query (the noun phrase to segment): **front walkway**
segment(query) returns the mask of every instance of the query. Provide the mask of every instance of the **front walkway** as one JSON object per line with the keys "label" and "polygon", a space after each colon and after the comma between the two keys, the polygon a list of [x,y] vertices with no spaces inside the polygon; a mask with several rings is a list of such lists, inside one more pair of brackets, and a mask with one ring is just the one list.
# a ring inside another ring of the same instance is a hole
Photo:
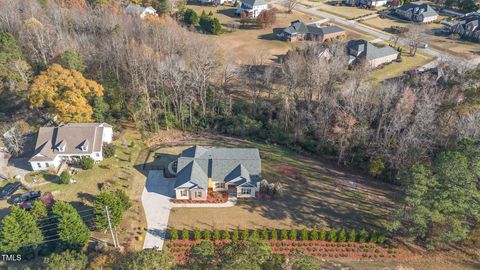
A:
{"label": "front walkway", "polygon": [[197,203],[179,204],[171,202],[171,200],[174,196],[174,192],[173,187],[175,182],[175,178],[165,178],[163,171],[155,170],[151,170],[148,175],[145,187],[141,198],[147,221],[147,232],[145,238],[143,247],[144,249],[153,248],[160,250],[162,250],[167,230],[169,216],[171,208],[214,208],[233,207],[237,202],[237,198],[229,196],[228,201],[220,204],[216,203]]}

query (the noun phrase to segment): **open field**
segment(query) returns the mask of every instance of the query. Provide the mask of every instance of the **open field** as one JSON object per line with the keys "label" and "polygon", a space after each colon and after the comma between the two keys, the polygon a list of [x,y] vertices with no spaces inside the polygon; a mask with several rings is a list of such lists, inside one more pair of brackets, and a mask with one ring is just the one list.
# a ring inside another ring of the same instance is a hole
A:
{"label": "open field", "polygon": [[355,19],[359,17],[367,16],[368,15],[374,14],[379,10],[373,9],[366,9],[357,7],[343,6],[338,6],[332,5],[325,3],[321,3],[321,4],[314,6],[319,8],[318,9],[318,10],[326,12],[342,17],[346,19]]}
{"label": "open field", "polygon": [[[322,226],[360,228],[365,227],[374,228],[382,225],[394,205],[398,190],[393,186],[370,179],[354,172],[340,171],[336,166],[305,155],[302,155],[279,146],[262,144],[220,136],[203,135],[187,144],[194,144],[230,147],[259,147],[262,160],[262,176],[270,182],[279,182],[285,185],[285,196],[279,199],[270,201],[254,201],[240,202],[237,206],[217,209],[198,209],[189,208],[173,209],[170,216],[169,226],[179,228],[216,228],[223,229],[268,227],[273,228],[282,228]],[[160,148],[158,152],[170,151],[170,148]],[[180,148],[175,149],[180,152]]]}

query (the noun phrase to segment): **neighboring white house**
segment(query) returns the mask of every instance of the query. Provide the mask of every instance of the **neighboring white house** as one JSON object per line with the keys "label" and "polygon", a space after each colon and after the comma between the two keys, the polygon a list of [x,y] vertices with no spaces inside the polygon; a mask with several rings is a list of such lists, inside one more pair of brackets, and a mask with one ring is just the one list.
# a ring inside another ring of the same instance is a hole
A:
{"label": "neighboring white house", "polygon": [[78,159],[83,156],[89,156],[97,162],[103,160],[103,155],[102,151],[104,143],[111,143],[113,134],[112,126],[105,123],[75,123],[57,127],[40,127],[38,134],[34,154],[29,161],[34,171],[39,171],[43,170],[56,169],[59,167],[63,160],[69,160]]}
{"label": "neighboring white house", "polygon": [[267,10],[268,9],[268,5],[266,1],[264,0],[241,0],[241,1],[237,6],[236,15],[241,15],[242,13],[246,13],[248,17],[256,18],[263,10]]}
{"label": "neighboring white house", "polygon": [[148,15],[158,16],[155,9],[154,8],[150,6],[146,7],[144,7],[134,4],[129,4],[124,10],[127,15],[139,16],[143,19],[144,18]]}
{"label": "neighboring white house", "polygon": [[350,6],[369,7],[369,8],[376,7],[384,6],[387,4],[387,0],[345,0],[345,4]]}

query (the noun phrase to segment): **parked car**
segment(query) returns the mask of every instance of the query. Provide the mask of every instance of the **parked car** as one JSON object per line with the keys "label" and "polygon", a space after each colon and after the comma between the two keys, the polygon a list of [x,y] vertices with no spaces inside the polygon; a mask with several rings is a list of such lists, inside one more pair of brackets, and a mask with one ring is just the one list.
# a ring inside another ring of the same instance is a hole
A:
{"label": "parked car", "polygon": [[22,186],[20,182],[15,182],[13,183],[9,183],[3,187],[1,191],[0,192],[0,198],[1,200],[8,199],[10,198],[13,193],[14,193]]}
{"label": "parked car", "polygon": [[26,193],[22,194],[19,196],[14,198],[12,201],[13,204],[20,204],[37,199],[41,197],[41,191],[33,191]]}
{"label": "parked car", "polygon": [[419,44],[419,48],[425,48],[423,49],[428,48],[429,45],[426,43],[422,42]]}

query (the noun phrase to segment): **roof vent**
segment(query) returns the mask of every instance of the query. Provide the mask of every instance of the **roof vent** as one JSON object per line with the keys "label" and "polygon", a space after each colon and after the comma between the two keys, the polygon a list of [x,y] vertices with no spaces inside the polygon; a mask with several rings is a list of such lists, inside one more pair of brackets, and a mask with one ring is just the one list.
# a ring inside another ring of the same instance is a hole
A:
{"label": "roof vent", "polygon": [[66,142],[67,141],[63,140],[57,145],[57,150],[60,152],[64,152],[66,147]]}
{"label": "roof vent", "polygon": [[88,147],[89,143],[88,139],[86,140],[84,140],[80,147],[82,151],[88,151]]}

